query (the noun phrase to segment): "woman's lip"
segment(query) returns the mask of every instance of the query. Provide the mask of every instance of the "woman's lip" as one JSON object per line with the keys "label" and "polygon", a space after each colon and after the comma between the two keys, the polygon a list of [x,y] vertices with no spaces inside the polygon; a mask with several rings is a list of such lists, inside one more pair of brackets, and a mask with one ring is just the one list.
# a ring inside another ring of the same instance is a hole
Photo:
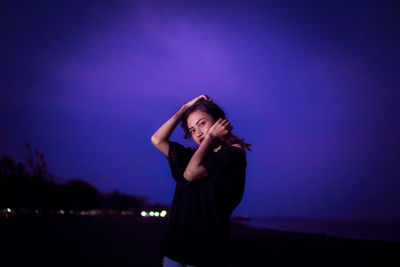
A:
{"label": "woman's lip", "polygon": [[201,139],[199,141],[201,144],[202,142],[204,139],[205,138]]}

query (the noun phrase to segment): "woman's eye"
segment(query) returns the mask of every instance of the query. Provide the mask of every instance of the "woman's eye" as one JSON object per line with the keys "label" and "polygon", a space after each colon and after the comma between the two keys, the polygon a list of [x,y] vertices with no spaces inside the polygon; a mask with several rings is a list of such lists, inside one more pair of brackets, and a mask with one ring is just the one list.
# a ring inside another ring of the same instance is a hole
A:
{"label": "woman's eye", "polygon": [[[201,121],[200,126],[204,126],[202,125],[205,124],[205,122],[202,122]],[[196,130],[190,130],[190,133],[193,134],[193,132]]]}

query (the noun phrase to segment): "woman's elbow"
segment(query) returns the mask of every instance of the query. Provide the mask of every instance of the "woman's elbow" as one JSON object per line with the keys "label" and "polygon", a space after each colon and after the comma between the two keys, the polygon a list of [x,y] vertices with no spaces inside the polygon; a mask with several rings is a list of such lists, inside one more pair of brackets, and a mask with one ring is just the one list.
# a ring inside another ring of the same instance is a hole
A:
{"label": "woman's elbow", "polygon": [[185,171],[183,175],[183,176],[187,181],[191,182],[193,180],[193,176],[192,173],[194,172],[186,171]]}
{"label": "woman's elbow", "polygon": [[183,175],[186,180],[191,181],[195,180],[196,179],[208,177],[208,174],[206,170],[203,166],[199,166],[195,171],[193,170],[185,170],[184,174]]}

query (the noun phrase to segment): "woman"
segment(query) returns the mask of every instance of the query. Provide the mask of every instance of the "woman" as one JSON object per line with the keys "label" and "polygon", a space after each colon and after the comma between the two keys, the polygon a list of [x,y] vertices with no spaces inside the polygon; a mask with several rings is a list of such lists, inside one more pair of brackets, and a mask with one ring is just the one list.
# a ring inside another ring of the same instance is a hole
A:
{"label": "woman", "polygon": [[[230,242],[230,215],[240,202],[244,191],[246,168],[247,167],[245,148],[250,149],[250,145],[230,132],[233,128],[225,117],[225,113],[207,95],[201,95],[182,106],[178,112],[158,129],[151,139],[154,146],[166,155],[170,166],[172,175],[176,183],[167,229],[160,244],[164,267],[169,266],[227,266],[232,259],[232,248]],[[180,144],[169,139],[173,131],[180,122],[185,134],[183,138],[187,139],[191,137],[200,146],[197,148],[187,148]]]}

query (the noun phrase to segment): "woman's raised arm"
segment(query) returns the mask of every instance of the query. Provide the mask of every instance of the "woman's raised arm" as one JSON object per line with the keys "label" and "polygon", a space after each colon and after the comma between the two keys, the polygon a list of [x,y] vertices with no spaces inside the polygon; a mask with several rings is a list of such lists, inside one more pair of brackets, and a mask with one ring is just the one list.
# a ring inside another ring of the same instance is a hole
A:
{"label": "woman's raised arm", "polygon": [[176,113],[166,122],[152,135],[151,140],[152,144],[159,150],[167,156],[168,156],[169,148],[169,139],[175,129],[180,122],[181,121],[181,117],[184,111],[183,107]]}

